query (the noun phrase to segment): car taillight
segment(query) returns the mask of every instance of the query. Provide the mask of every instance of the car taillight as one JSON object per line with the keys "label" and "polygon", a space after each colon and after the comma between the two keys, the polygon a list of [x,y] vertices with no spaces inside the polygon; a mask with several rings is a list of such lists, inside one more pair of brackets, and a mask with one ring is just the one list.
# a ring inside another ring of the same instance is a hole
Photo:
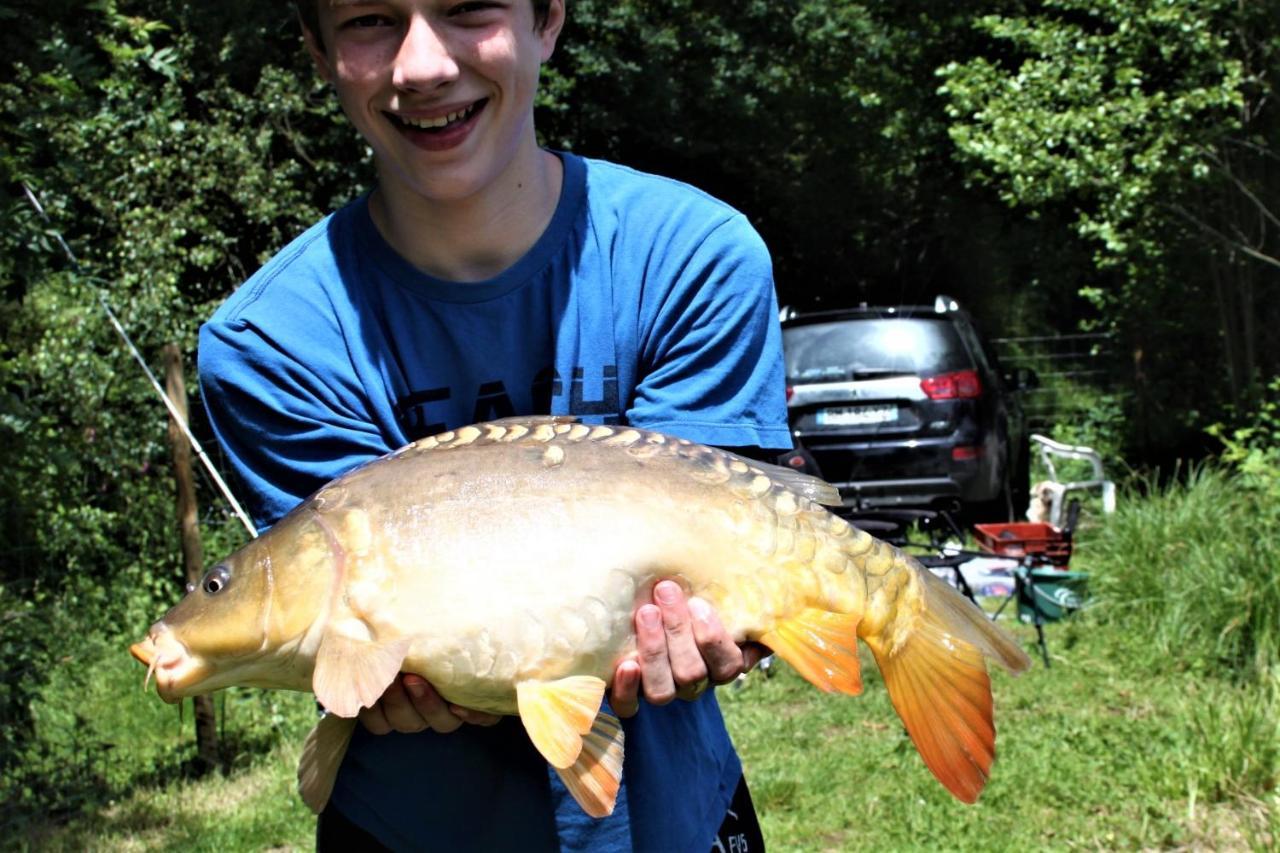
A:
{"label": "car taillight", "polygon": [[982,446],[955,446],[950,453],[954,461],[965,461],[974,460],[982,456]]}
{"label": "car taillight", "polygon": [[978,398],[982,393],[981,383],[976,370],[962,370],[925,378],[921,380],[921,388],[930,400],[937,400]]}
{"label": "car taillight", "polygon": [[787,386],[785,390],[786,398],[786,402],[790,402],[795,392],[795,388],[792,386]]}

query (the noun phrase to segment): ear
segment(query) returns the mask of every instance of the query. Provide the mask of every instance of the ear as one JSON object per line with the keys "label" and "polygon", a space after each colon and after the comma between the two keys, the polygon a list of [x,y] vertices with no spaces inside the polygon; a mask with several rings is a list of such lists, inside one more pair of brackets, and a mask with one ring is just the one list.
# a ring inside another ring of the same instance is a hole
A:
{"label": "ear", "polygon": [[557,41],[566,19],[565,0],[551,0],[548,7],[545,26],[538,32],[542,43],[541,61],[545,63],[550,59],[554,52]]}
{"label": "ear", "polygon": [[320,39],[299,16],[299,24],[302,30],[305,46],[313,61],[320,77],[327,82],[332,82],[333,76],[332,67]]}

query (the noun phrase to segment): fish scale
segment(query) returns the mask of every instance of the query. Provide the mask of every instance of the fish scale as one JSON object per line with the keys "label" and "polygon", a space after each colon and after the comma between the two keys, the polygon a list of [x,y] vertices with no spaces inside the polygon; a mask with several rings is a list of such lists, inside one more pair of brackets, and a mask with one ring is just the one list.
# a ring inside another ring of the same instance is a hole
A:
{"label": "fish scale", "polygon": [[1015,672],[1029,664],[1025,654],[968,602],[897,549],[872,538],[822,506],[840,503],[836,490],[815,478],[637,427],[579,424],[573,418],[546,416],[477,424],[425,438],[341,476],[215,569],[222,581],[212,594],[200,586],[162,618],[132,651],[155,675],[159,692],[167,701],[234,683],[311,690],[330,711],[309,737],[298,775],[304,800],[317,811],[324,806],[359,708],[374,704],[400,670],[424,676],[450,703],[520,717],[530,738],[588,814],[601,817],[613,808],[625,757],[622,728],[599,708],[618,664],[635,653],[633,613],[666,577],[708,602],[736,641],[762,641],[822,690],[855,694],[861,690],[856,638],[870,646],[898,712],[931,771],[960,799],[972,802],[984,786],[995,751],[986,656]]}

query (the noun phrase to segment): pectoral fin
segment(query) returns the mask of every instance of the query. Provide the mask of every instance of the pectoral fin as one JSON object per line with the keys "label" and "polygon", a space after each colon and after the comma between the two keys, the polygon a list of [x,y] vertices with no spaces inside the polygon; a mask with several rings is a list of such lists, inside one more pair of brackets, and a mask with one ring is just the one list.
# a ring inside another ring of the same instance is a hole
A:
{"label": "pectoral fin", "polygon": [[530,680],[517,683],[516,688],[519,715],[533,744],[552,766],[562,769],[572,766],[583,749],[583,736],[592,730],[593,722],[599,713],[606,686],[603,680],[590,676],[573,676],[549,682]]}
{"label": "pectoral fin", "polygon": [[318,814],[323,811],[331,794],[337,774],[356,724],[356,719],[327,714],[316,725],[309,734],[304,745],[297,772],[299,793],[312,812]]}
{"label": "pectoral fin", "polygon": [[790,664],[808,681],[824,691],[858,695],[862,688],[855,633],[860,619],[846,614],[809,608],[775,626],[773,630],[761,636],[760,640]]}
{"label": "pectoral fin", "polygon": [[556,770],[563,783],[586,813],[593,818],[604,818],[613,812],[621,779],[624,751],[624,733],[616,717],[601,713],[596,718],[589,733],[583,737],[581,754],[571,767]]}
{"label": "pectoral fin", "polygon": [[371,707],[392,682],[400,670],[411,643],[410,638],[404,637],[384,642],[357,638],[336,630],[331,630],[324,636],[318,649],[313,677],[313,690],[320,703],[330,712],[342,717],[355,717],[362,707]]}

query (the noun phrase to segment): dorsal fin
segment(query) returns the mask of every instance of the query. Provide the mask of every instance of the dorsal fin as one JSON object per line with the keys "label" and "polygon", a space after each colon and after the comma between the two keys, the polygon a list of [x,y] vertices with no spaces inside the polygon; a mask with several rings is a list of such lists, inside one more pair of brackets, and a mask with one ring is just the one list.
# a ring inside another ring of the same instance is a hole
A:
{"label": "dorsal fin", "polygon": [[561,415],[547,414],[545,415],[520,415],[507,417],[481,422],[474,425],[481,428],[492,425],[501,426],[522,425],[559,424],[579,423],[580,417],[576,415]]}
{"label": "dorsal fin", "polygon": [[742,461],[755,468],[791,491],[816,503],[827,506],[841,506],[843,501],[837,488],[818,477],[785,467],[739,456],[727,451],[723,451],[729,455]]}

